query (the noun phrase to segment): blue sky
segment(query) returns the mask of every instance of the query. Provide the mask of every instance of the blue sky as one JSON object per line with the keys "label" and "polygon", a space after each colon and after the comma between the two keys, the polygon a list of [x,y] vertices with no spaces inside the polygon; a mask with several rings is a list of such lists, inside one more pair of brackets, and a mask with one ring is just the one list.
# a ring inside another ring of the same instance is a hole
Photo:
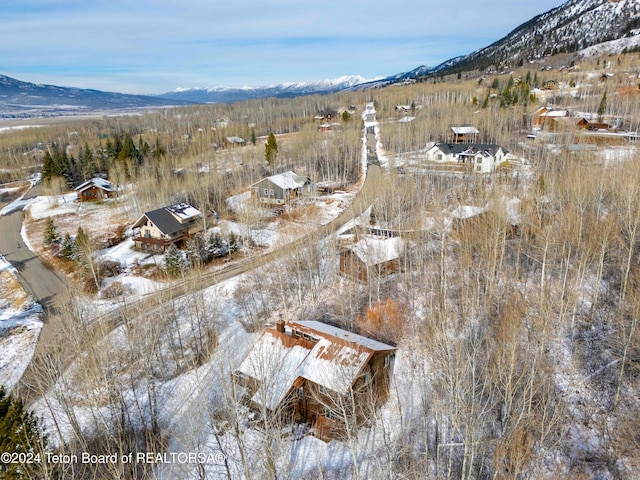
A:
{"label": "blue sky", "polygon": [[402,2],[382,0],[224,0],[3,0],[0,9],[0,73],[26,81],[130,93],[163,93],[177,88],[258,85],[330,79],[345,75],[360,75],[368,79],[408,71],[420,65],[436,65],[452,57],[468,53],[491,43],[534,16],[562,4],[562,0],[459,0],[455,2],[412,0]]}

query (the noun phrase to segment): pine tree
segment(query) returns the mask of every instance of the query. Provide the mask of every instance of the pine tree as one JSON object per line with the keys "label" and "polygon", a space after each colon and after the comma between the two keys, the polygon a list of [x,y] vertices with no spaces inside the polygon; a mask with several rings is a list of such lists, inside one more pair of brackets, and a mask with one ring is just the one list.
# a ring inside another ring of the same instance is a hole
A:
{"label": "pine tree", "polygon": [[75,242],[71,237],[69,233],[66,233],[63,239],[61,248],[59,254],[59,256],[65,259],[69,260],[74,257],[75,249]]}
{"label": "pine tree", "polygon": [[58,243],[60,240],[60,235],[52,217],[48,217],[46,221],[44,232],[44,237],[43,242],[44,246],[49,246]]}
{"label": "pine tree", "polygon": [[46,151],[43,159],[42,176],[43,180],[48,180],[53,177],[53,159],[49,151]]}
{"label": "pine tree", "polygon": [[74,243],[73,254],[73,258],[82,266],[86,265],[90,259],[91,249],[90,240],[88,236],[82,227],[78,227]]}
{"label": "pine tree", "polygon": [[602,97],[598,108],[597,113],[599,117],[602,117],[606,111],[607,105],[607,99],[606,92],[605,90]]}
{"label": "pine tree", "polygon": [[270,133],[268,137],[267,142],[265,148],[265,159],[271,168],[274,166],[277,155],[278,150],[278,146],[275,137],[273,133]]}
{"label": "pine tree", "polygon": [[252,128],[251,133],[251,142],[253,146],[255,146],[257,141],[257,140],[254,128],[253,130]]}
{"label": "pine tree", "polygon": [[[46,437],[41,431],[37,419],[32,412],[25,411],[22,401],[6,394],[4,388],[0,386],[0,452],[12,454],[30,454],[36,457],[46,445],[47,441]],[[0,478],[16,480],[24,479],[39,478],[40,466],[44,459],[33,463],[17,462],[0,462]]]}
{"label": "pine tree", "polygon": [[165,255],[165,271],[168,275],[173,277],[178,275],[186,269],[186,265],[182,253],[174,246],[176,245],[171,245],[167,251]]}

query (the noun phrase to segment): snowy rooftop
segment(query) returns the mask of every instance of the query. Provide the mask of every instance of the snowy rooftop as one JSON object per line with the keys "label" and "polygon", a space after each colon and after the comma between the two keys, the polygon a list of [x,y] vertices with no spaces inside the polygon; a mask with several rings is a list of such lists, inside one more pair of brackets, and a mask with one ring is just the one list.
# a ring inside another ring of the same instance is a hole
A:
{"label": "snowy rooftop", "polygon": [[[375,352],[380,351],[393,351],[395,347],[316,321],[297,321],[288,323],[288,333],[283,333],[270,329],[265,330],[249,352],[236,371],[257,381],[259,386],[252,397],[252,401],[271,410],[276,409],[293,387],[298,378],[303,378],[336,392],[343,393],[352,385]],[[311,334],[317,340],[311,349],[308,341],[304,342],[292,334],[291,329]]]}
{"label": "snowy rooftop", "polygon": [[480,132],[474,127],[470,125],[463,125],[459,126],[452,126],[451,129],[456,135],[458,135],[479,134]]}
{"label": "snowy rooftop", "polygon": [[186,203],[180,203],[167,207],[165,209],[177,217],[182,220],[187,220],[196,217],[202,217],[202,213],[194,207]]}
{"label": "snowy rooftop", "polygon": [[112,183],[105,179],[97,177],[95,177],[79,185],[74,189],[77,191],[82,191],[93,186],[100,188],[106,191],[112,191],[113,187]]}
{"label": "snowy rooftop", "polygon": [[373,354],[371,350],[355,345],[337,343],[326,338],[321,338],[307,356],[298,371],[298,375],[310,381],[339,393],[345,393],[352,385]]}
{"label": "snowy rooftop", "polygon": [[308,320],[306,321],[291,321],[287,323],[289,327],[294,328],[298,325],[314,331],[323,336],[327,335],[348,342],[354,343],[375,351],[384,351],[395,350],[395,347],[383,343],[370,338],[347,331],[318,321]]}
{"label": "snowy rooftop", "polygon": [[461,220],[473,217],[481,214],[485,212],[485,208],[474,206],[464,205],[460,205],[455,209],[451,212],[450,217],[455,219],[459,219]]}
{"label": "snowy rooftop", "polygon": [[405,247],[404,240],[398,237],[388,238],[366,237],[351,246],[351,250],[361,261],[370,266],[376,265],[396,259],[400,257]]}
{"label": "snowy rooftop", "polygon": [[283,189],[291,189],[300,188],[304,186],[305,184],[310,183],[310,179],[307,177],[298,175],[292,171],[288,171],[286,172],[268,177],[266,178],[278,186]]}
{"label": "snowy rooftop", "polygon": [[289,347],[284,344],[278,333],[272,330],[265,330],[237,370],[242,373],[259,381],[260,384],[252,399],[257,404],[273,410],[280,404],[294,384],[295,379],[299,376],[298,369],[311,350],[298,345]]}

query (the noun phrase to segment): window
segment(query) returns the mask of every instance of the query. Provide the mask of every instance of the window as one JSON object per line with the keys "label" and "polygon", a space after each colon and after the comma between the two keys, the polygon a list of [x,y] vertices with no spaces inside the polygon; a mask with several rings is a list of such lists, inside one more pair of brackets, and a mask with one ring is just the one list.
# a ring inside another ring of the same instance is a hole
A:
{"label": "window", "polygon": [[321,385],[319,385],[318,388],[319,393],[323,395],[327,395],[328,393],[327,388],[325,386]]}
{"label": "window", "polygon": [[274,194],[274,189],[270,189],[269,192],[269,194],[273,196]]}
{"label": "window", "polygon": [[293,330],[293,336],[296,337],[300,337],[301,335],[301,333],[297,330]]}
{"label": "window", "polygon": [[387,368],[390,366],[390,361],[391,357],[392,356],[388,355],[384,357],[384,367]]}
{"label": "window", "polygon": [[263,190],[263,194],[264,196],[268,196],[269,192],[269,189],[265,188]]}
{"label": "window", "polygon": [[297,387],[296,394],[297,398],[301,400],[304,398],[304,391],[303,387],[299,387],[298,389]]}
{"label": "window", "polygon": [[442,154],[437,154],[436,159],[438,160],[442,160],[443,157]]}
{"label": "window", "polygon": [[481,157],[476,157],[476,163],[478,164],[482,164],[483,160],[483,158]]}
{"label": "window", "polygon": [[324,409],[324,416],[329,419],[331,419],[336,418],[336,414],[330,408],[326,407]]}

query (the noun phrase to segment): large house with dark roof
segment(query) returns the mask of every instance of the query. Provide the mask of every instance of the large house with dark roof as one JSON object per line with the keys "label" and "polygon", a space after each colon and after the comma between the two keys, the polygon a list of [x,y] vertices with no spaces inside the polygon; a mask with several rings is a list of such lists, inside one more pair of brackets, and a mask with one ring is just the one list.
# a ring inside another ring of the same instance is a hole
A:
{"label": "large house with dark roof", "polygon": [[310,423],[315,434],[323,438],[340,435],[343,418],[358,418],[361,422],[366,412],[362,407],[381,403],[386,398],[396,347],[317,321],[291,321],[286,324],[281,320],[274,328],[266,328],[232,376],[238,394],[255,410],[263,414],[277,415],[286,420]]}
{"label": "large house with dark roof", "polygon": [[454,144],[450,143],[437,143],[427,147],[426,156],[426,160],[437,163],[446,164],[462,165],[468,170],[478,173],[488,173],[492,172],[501,164],[507,160],[510,155],[507,149],[496,144],[487,144],[465,143]]}
{"label": "large house with dark roof", "polygon": [[133,238],[136,249],[164,252],[172,245],[182,247],[185,241],[192,235],[203,230],[203,214],[193,206],[185,203],[181,203],[161,208],[144,213],[133,225]]}

